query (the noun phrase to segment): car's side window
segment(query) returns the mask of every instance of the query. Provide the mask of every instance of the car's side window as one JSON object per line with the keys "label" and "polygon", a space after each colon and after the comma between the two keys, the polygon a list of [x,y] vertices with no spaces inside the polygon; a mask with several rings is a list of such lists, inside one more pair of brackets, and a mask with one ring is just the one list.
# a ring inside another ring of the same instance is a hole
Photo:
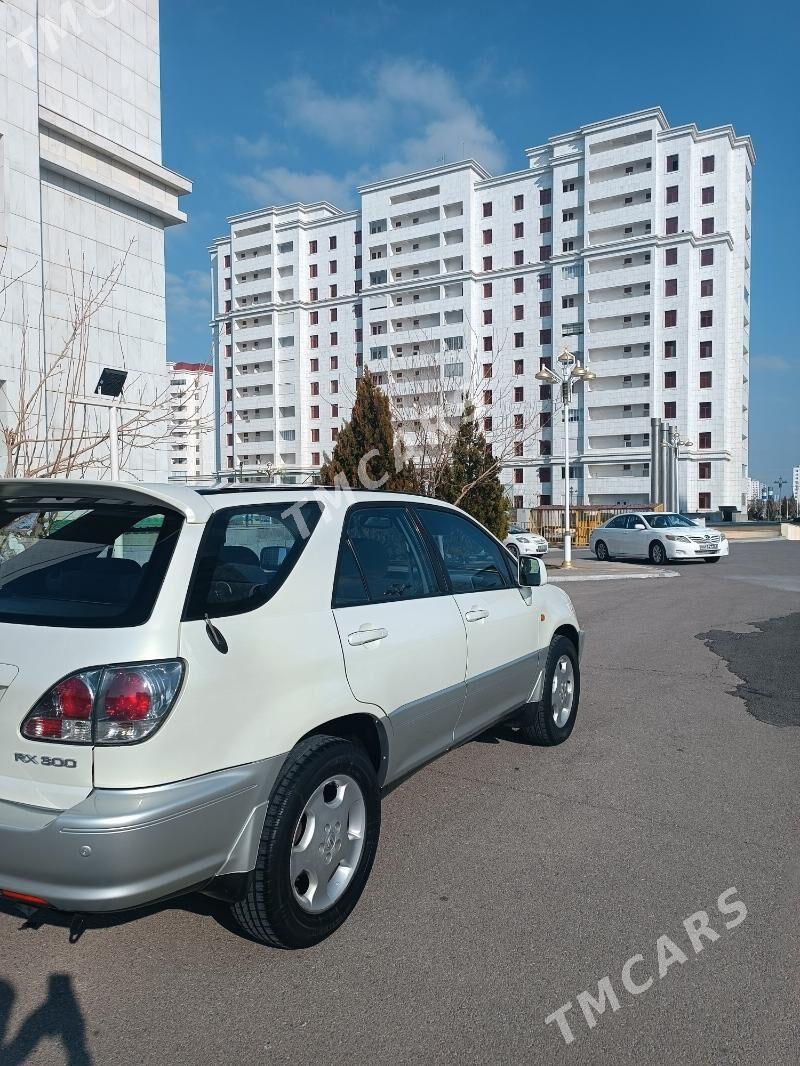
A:
{"label": "car's side window", "polygon": [[608,523],[608,528],[617,529],[624,528],[626,524],[626,516],[617,516]]}
{"label": "car's side window", "polygon": [[209,522],[202,541],[185,613],[186,619],[224,616],[252,610],[266,602],[280,587],[293,568],[320,519],[320,506],[316,501],[223,509],[216,513]]}
{"label": "car's side window", "polygon": [[416,509],[419,518],[431,537],[446,569],[454,594],[495,590],[511,587],[507,565],[503,555],[503,549],[477,526],[454,512],[421,506]]}
{"label": "car's side window", "polygon": [[425,597],[440,592],[428,553],[406,510],[401,507],[376,507],[354,507],[346,521],[333,597],[333,607],[353,606],[363,603],[381,603]]}

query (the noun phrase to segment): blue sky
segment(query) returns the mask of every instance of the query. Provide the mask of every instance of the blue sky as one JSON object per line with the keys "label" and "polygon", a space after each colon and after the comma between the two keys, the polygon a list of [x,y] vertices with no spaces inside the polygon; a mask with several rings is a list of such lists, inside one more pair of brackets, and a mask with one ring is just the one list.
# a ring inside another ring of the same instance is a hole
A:
{"label": "blue sky", "polygon": [[474,155],[493,173],[525,167],[524,148],[588,122],[659,104],[673,125],[695,121],[701,128],[731,123],[739,133],[752,135],[758,160],[754,172],[751,350],[751,476],[771,481],[800,462],[800,317],[795,318],[800,290],[798,262],[800,143],[798,136],[800,8],[788,3],[697,2],[545,5],[509,0],[496,4],[424,0],[282,4],[261,0],[161,0],[164,163],[194,179],[194,193],[186,202],[190,223],[169,232],[167,245],[169,353],[175,359],[205,359],[209,351],[208,243],[224,230],[227,215],[272,203],[325,198],[350,207],[359,181]]}

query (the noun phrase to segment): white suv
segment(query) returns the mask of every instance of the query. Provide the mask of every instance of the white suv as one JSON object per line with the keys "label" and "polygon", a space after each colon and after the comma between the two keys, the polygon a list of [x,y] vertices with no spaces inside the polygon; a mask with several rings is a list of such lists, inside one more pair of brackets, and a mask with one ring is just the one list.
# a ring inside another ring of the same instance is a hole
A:
{"label": "white suv", "polygon": [[530,741],[551,746],[570,736],[579,704],[581,634],[569,597],[549,583],[538,559],[515,560],[485,529],[454,507],[421,498],[383,493],[326,491],[315,487],[218,489],[57,481],[0,481],[0,897],[79,913],[121,910],[198,888],[230,902],[244,931],[263,943],[291,947],[311,946],[335,930],[353,909],[368,877],[379,841],[381,789],[502,719],[512,719]]}

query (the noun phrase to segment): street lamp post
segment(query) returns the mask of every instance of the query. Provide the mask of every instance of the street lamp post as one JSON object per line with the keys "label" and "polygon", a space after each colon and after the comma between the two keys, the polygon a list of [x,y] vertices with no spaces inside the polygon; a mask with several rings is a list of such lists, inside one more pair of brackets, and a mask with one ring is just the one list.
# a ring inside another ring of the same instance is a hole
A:
{"label": "street lamp post", "polygon": [[778,488],[779,512],[779,517],[783,519],[783,486],[789,483],[781,476],[779,476],[774,483]]}
{"label": "street lamp post", "polygon": [[535,375],[537,380],[560,388],[564,429],[564,554],[563,568],[572,567],[570,511],[570,465],[569,442],[569,413],[574,396],[573,389],[575,382],[595,380],[596,375],[582,367],[574,354],[566,346],[558,357],[558,373],[547,367],[542,367]]}
{"label": "street lamp post", "polygon": [[680,447],[691,447],[693,442],[682,438],[678,428],[673,426],[669,430],[663,445],[669,452],[665,481],[665,504],[668,510],[673,511],[679,510],[678,470],[678,459]]}

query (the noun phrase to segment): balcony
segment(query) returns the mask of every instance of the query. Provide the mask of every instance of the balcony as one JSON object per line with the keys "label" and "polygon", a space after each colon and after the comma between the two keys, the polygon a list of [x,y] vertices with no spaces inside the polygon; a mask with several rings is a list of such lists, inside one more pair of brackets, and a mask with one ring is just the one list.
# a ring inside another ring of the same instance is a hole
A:
{"label": "balcony", "polygon": [[238,237],[234,235],[233,242],[233,251],[236,256],[240,256],[242,252],[248,252],[248,260],[252,251],[257,250],[265,254],[271,254],[272,236],[271,232],[260,232]]}
{"label": "balcony", "polygon": [[601,224],[601,217],[622,212],[629,212],[643,204],[650,204],[652,200],[652,191],[650,187],[645,188],[636,188],[628,192],[622,191],[613,193],[609,190],[608,194],[590,201],[588,206],[590,215],[597,224]]}
{"label": "balcony", "polygon": [[[610,189],[627,192],[632,188],[641,185],[642,175],[652,175],[652,158],[648,153],[633,161],[614,163],[604,167],[595,167],[589,171],[589,183],[593,190]],[[629,167],[633,168],[633,173],[626,173]]]}
{"label": "balcony", "polygon": [[624,303],[623,313],[628,315],[630,306],[636,311],[648,309],[636,301],[638,297],[646,298],[651,306],[652,302],[651,283],[648,276],[645,280],[633,281],[626,275],[625,280],[626,284],[606,287],[594,287],[588,291],[588,299],[592,316],[598,316],[602,314],[601,308],[608,309],[614,314],[621,314],[620,303]]}

